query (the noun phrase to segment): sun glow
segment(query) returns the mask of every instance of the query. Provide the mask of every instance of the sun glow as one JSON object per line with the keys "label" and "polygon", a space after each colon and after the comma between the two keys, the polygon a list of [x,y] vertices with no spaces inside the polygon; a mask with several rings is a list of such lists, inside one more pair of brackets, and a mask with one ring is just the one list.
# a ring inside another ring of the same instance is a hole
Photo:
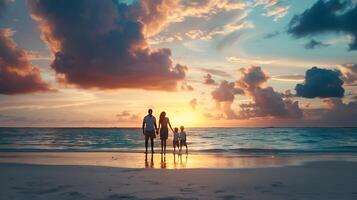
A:
{"label": "sun glow", "polygon": [[191,127],[203,125],[205,121],[202,115],[199,111],[189,110],[186,110],[182,111],[177,111],[169,112],[167,113],[172,113],[174,117],[170,117],[170,120],[173,127],[178,127],[182,125],[186,127]]}

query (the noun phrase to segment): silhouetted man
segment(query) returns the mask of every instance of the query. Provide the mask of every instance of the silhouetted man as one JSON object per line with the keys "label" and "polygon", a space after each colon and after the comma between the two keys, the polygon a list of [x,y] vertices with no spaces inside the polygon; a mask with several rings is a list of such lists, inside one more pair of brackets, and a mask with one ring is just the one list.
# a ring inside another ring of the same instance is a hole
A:
{"label": "silhouetted man", "polygon": [[151,142],[151,150],[153,154],[154,152],[154,138],[156,137],[155,132],[157,133],[157,128],[156,119],[152,114],[152,109],[149,109],[148,111],[148,115],[144,117],[142,125],[142,130],[145,137],[145,149],[146,149],[145,153],[147,153],[148,145],[148,141],[150,138]]}

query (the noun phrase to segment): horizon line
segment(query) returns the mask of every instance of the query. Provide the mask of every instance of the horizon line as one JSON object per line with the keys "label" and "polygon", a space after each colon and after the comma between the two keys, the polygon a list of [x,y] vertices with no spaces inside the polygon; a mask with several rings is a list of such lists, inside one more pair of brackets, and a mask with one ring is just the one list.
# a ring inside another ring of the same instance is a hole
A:
{"label": "horizon line", "polygon": [[[192,126],[188,126],[184,128],[357,128],[357,126],[255,126],[257,127],[249,126]],[[137,129],[141,129],[141,127],[121,126],[123,127],[117,126],[110,127],[102,126],[92,126],[94,127],[86,126],[29,126],[31,127],[23,126],[0,126],[0,128],[44,128],[73,129],[91,129],[89,128],[97,129],[113,129],[118,128]]]}

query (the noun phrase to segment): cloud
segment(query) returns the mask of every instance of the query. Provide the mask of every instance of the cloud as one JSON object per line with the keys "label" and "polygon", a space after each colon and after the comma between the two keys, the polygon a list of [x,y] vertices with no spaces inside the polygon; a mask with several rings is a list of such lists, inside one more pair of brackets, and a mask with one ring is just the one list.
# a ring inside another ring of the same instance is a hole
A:
{"label": "cloud", "polygon": [[197,40],[209,41],[217,38],[226,36],[236,32],[249,28],[253,26],[250,22],[244,21],[247,16],[247,12],[240,9],[233,9],[229,10],[211,11],[204,16],[198,15],[191,15],[187,16],[181,21],[168,23],[165,29],[158,33],[148,38],[150,44],[166,43],[186,41]]}
{"label": "cloud", "polygon": [[355,100],[348,103],[343,103],[341,98],[330,98],[324,101],[328,104],[329,108],[326,112],[322,114],[320,121],[321,121],[323,125],[332,126],[346,126],[344,127],[350,126],[355,127],[357,123],[357,101]]}
{"label": "cloud", "polygon": [[264,39],[268,39],[276,37],[281,33],[278,31],[274,31],[274,32],[266,34],[264,37]]}
{"label": "cloud", "polygon": [[29,60],[48,60],[52,61],[54,58],[50,55],[46,55],[42,53],[37,51],[29,50],[30,51],[25,51],[26,55]]}
{"label": "cloud", "polygon": [[300,82],[304,81],[305,76],[303,75],[279,75],[271,77],[272,80],[282,81],[295,82]]}
{"label": "cloud", "polygon": [[278,21],[279,19],[283,17],[288,13],[289,7],[290,6],[277,6],[271,9],[268,9],[266,13],[263,14],[263,16],[273,17],[274,19],[274,21]]}
{"label": "cloud", "polygon": [[355,1],[333,0],[318,0],[312,7],[306,10],[300,15],[295,15],[290,22],[288,28],[288,33],[298,38],[309,36],[317,35],[325,33],[344,33],[348,34],[352,36],[352,41],[349,45],[349,50],[357,50],[357,25],[355,21],[357,14],[357,5]]}
{"label": "cloud", "polygon": [[342,72],[343,76],[342,78],[345,84],[345,85],[352,86],[356,86],[357,84],[357,64],[344,64],[339,66]]}
{"label": "cloud", "polygon": [[212,97],[215,101],[218,109],[222,110],[225,114],[228,120],[229,119],[234,119],[238,118],[238,117],[232,109],[231,106],[234,100],[234,96],[244,94],[244,91],[240,88],[236,87],[234,82],[229,82],[225,80],[223,80],[215,90],[211,92]]}
{"label": "cloud", "polygon": [[216,46],[216,48],[218,51],[222,51],[229,47],[230,47],[235,44],[238,40],[243,34],[245,32],[241,31],[236,31],[227,35],[221,39],[220,40]]}
{"label": "cloud", "polygon": [[266,12],[262,14],[262,16],[273,17],[274,19],[274,21],[278,21],[279,19],[283,17],[288,13],[289,7],[290,6],[283,6],[283,1],[279,0],[256,0],[255,5],[256,6],[262,5]]}
{"label": "cloud", "polygon": [[122,122],[130,121],[129,122],[135,121],[139,121],[139,115],[135,114],[131,114],[131,112],[129,111],[122,111],[122,112],[116,115],[116,117],[117,121]]}
{"label": "cloud", "polygon": [[257,66],[252,66],[248,68],[243,68],[239,69],[239,70],[241,74],[241,78],[237,81],[237,85],[238,85],[246,90],[251,92],[253,91],[268,80],[269,76],[264,72],[262,71],[261,67]]}
{"label": "cloud", "polygon": [[313,39],[311,40],[307,43],[305,44],[304,48],[307,49],[312,49],[326,47],[331,46],[328,44],[326,44],[320,41],[317,41]]}
{"label": "cloud", "polygon": [[226,119],[224,115],[222,114],[218,114],[204,113],[204,117],[208,119],[219,120]]}
{"label": "cloud", "polygon": [[207,85],[216,85],[216,83],[214,79],[212,78],[211,74],[208,73],[208,74],[204,76],[204,82],[203,83]]}
{"label": "cloud", "polygon": [[41,78],[39,69],[31,65],[24,50],[17,48],[15,41],[11,37],[13,33],[11,29],[0,29],[0,94],[5,94],[9,95],[16,94],[21,94],[37,92],[42,91],[50,91],[50,88]]}
{"label": "cloud", "polygon": [[229,62],[242,64],[255,65],[259,65],[270,64],[274,62],[274,60],[265,60],[258,57],[252,58],[242,58],[231,56],[230,57],[226,57],[226,60]]}
{"label": "cloud", "polygon": [[320,68],[316,67],[312,67],[312,68],[306,71],[304,83],[300,84],[297,84],[295,88],[297,96],[308,98],[313,98],[320,97],[318,98],[339,97],[343,97],[344,95],[343,80],[341,79],[342,73],[338,70],[333,70]]}
{"label": "cloud", "polygon": [[176,6],[170,7],[169,21],[174,22],[180,22],[184,20],[189,17],[195,17],[203,19],[207,19],[206,20],[219,13],[237,10],[241,10],[247,8],[247,3],[238,1],[226,0],[171,0],[176,2]]}
{"label": "cloud", "polygon": [[253,99],[254,103],[246,104],[241,104],[240,106],[242,110],[240,112],[241,117],[244,118],[267,117],[267,116],[280,117],[297,118],[301,118],[303,113],[299,106],[297,101],[293,101],[287,97],[284,101],[282,97],[283,95],[275,91],[272,87],[268,87],[264,88],[256,87],[250,94]]}
{"label": "cloud", "polygon": [[234,95],[241,94],[245,93],[244,92],[241,88],[238,88],[236,87],[234,82],[229,82],[225,80],[219,84],[219,85],[212,93],[211,91],[212,98],[217,102],[233,102],[234,98]]}
{"label": "cloud", "polygon": [[[219,109],[223,111],[227,119],[245,119],[263,117],[286,118],[302,118],[303,113],[299,106],[298,102],[292,100],[293,95],[289,92],[282,94],[277,92],[271,87],[262,87],[270,77],[258,66],[252,66],[247,68],[242,68],[239,70],[241,74],[240,79],[236,81],[236,83],[224,81],[219,85],[219,87],[212,92],[212,97],[216,102]],[[252,98],[252,101],[248,103],[240,103],[240,110],[236,113],[232,107],[235,94],[245,95]]]}
{"label": "cloud", "polygon": [[189,103],[193,110],[194,109],[195,111],[197,104],[197,99],[195,98],[193,98]]}
{"label": "cloud", "polygon": [[72,1],[31,0],[29,3],[33,18],[39,22],[43,38],[48,45],[55,57],[51,65],[62,82],[82,88],[112,89],[125,88],[133,88],[151,90],[163,90],[170,91],[175,90],[179,81],[184,80],[187,67],[179,64],[173,65],[170,48],[152,49],[147,45],[146,35],[160,28],[158,22],[163,21],[166,15],[158,12],[163,12],[158,8],[168,9],[167,5],[162,5],[167,1],[137,1],[130,5],[113,1],[80,0]]}
{"label": "cloud", "polygon": [[265,8],[267,8],[275,5],[278,4],[279,0],[256,0],[255,4],[258,5],[264,5]]}
{"label": "cloud", "polygon": [[207,68],[200,68],[201,71],[211,74],[218,76],[224,77],[226,78],[230,78],[233,76],[225,71],[217,69]]}
{"label": "cloud", "polygon": [[193,91],[194,89],[194,87],[193,86],[189,84],[185,81],[185,83],[184,81],[181,85],[181,90],[186,91]]}
{"label": "cloud", "polygon": [[298,102],[288,98],[283,99],[283,97],[289,97],[277,92],[271,87],[262,87],[263,84],[266,83],[269,77],[259,66],[252,66],[248,68],[244,68],[240,69],[241,75],[240,79],[236,82],[238,86],[244,89],[246,94],[252,98],[253,102],[246,104],[240,104],[241,109],[240,114],[242,118],[266,117],[268,116],[277,117],[302,118],[302,111],[299,107]]}

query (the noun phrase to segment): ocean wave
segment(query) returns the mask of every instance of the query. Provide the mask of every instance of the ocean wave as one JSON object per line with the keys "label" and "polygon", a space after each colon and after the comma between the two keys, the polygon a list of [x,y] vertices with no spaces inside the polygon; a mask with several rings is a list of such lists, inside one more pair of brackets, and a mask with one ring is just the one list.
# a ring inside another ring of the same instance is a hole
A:
{"label": "ocean wave", "polygon": [[[220,149],[216,148],[212,149],[198,149],[190,150],[190,152],[201,154],[224,154],[247,155],[265,155],[288,154],[299,154],[322,153],[357,153],[357,146],[341,146],[339,147],[333,147],[318,149],[279,149],[257,148],[244,148],[224,149]],[[3,149],[5,148],[1,149],[0,148],[0,152],[103,152],[134,153],[139,153],[144,152],[144,148],[123,148],[111,149],[109,148],[105,149],[101,149],[97,148],[93,149],[74,148],[70,149],[46,149],[24,148],[11,148]],[[171,148],[168,148],[169,153],[171,150]],[[156,147],[157,149],[160,147]]]}

